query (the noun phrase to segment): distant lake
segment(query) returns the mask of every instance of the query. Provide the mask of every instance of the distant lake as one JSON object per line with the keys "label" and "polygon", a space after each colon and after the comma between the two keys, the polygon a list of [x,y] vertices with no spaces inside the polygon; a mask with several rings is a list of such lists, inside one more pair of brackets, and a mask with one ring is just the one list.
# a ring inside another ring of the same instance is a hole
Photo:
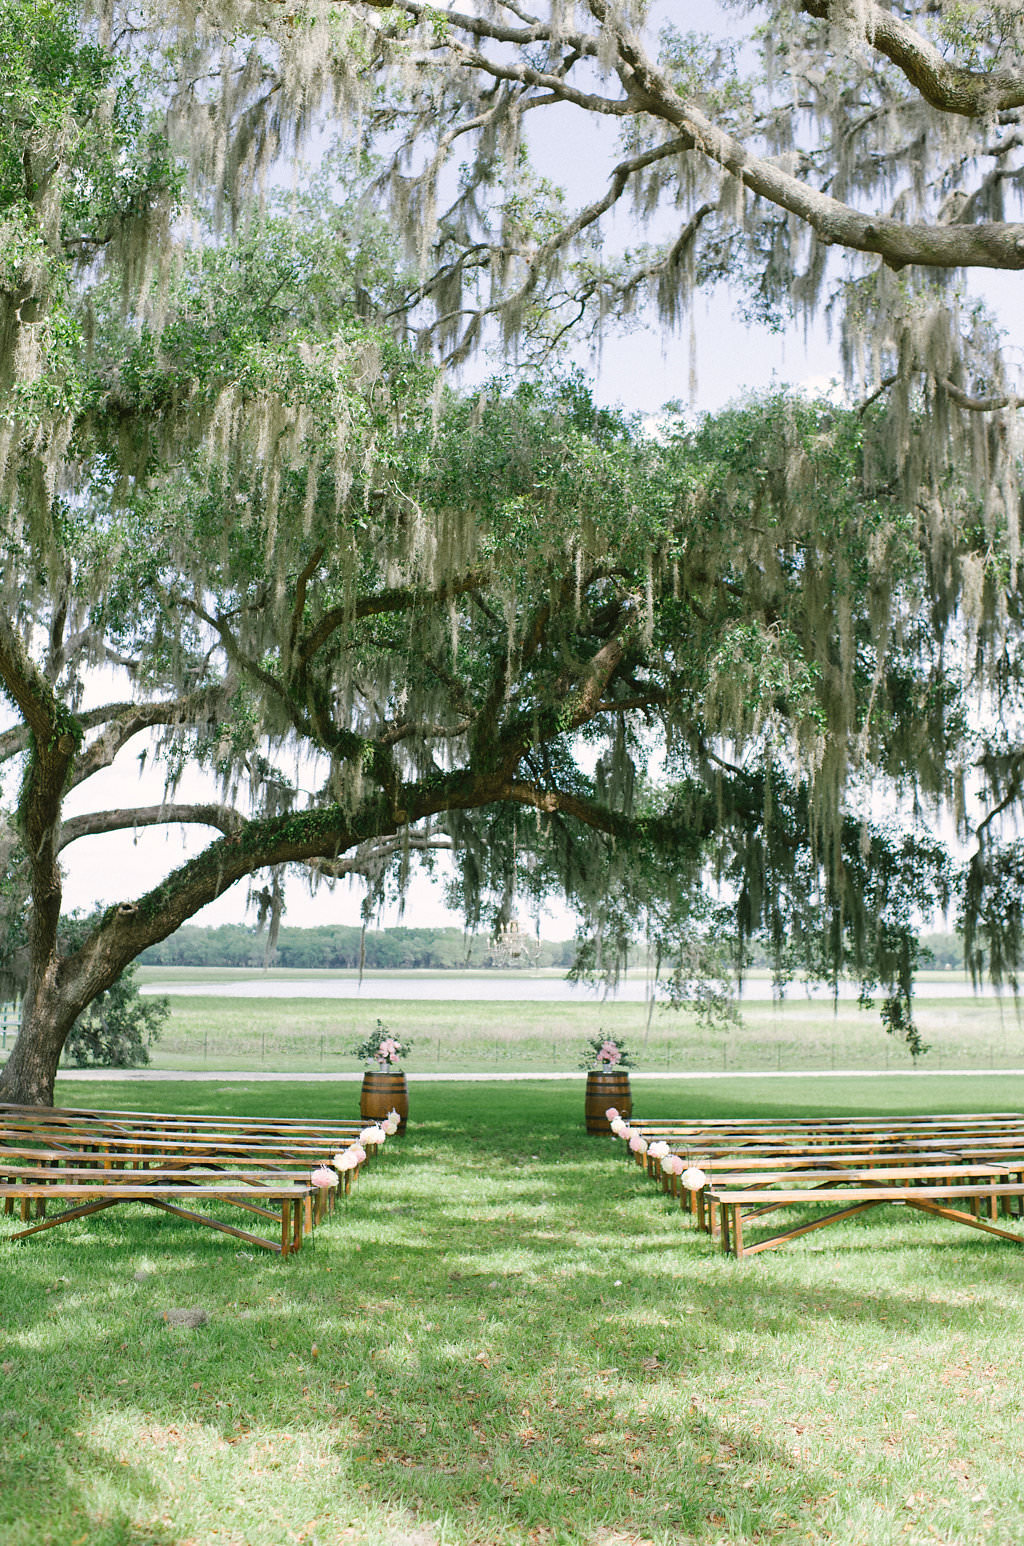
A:
{"label": "distant lake", "polygon": [[[209,981],[203,981],[201,970],[179,969],[189,980],[158,979],[161,968],[151,967],[141,988],[142,993],[239,998],[303,998],[376,1000],[594,1002],[604,998],[603,990],[570,984],[557,975],[505,972],[467,973],[455,971],[438,973],[414,972],[365,974],[361,983],[355,973],[322,973],[284,977],[275,973],[240,974],[225,982],[223,972],[213,970]],[[972,988],[959,973],[950,973],[950,979],[921,981],[917,993],[921,999],[971,998]],[[649,986],[640,975],[622,980],[614,994],[607,995],[618,1002],[644,1002]],[[771,981],[764,976],[745,979],[742,998],[748,1001],[763,1002],[771,999]],[[815,987],[809,991],[795,983],[787,992],[789,1002],[808,997],[828,1003],[832,992],[826,987]],[[840,999],[856,999],[858,990],[855,984],[840,985]]]}

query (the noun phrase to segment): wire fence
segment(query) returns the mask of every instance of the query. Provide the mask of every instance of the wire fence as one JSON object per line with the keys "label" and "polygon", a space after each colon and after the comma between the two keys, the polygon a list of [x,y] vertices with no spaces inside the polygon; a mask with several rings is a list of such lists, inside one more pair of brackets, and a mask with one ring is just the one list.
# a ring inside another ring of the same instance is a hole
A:
{"label": "wire fence", "polygon": [[[680,1018],[664,1019],[645,1033],[639,1024],[622,1026],[639,1074],[729,1073],[955,1071],[1024,1068],[1024,1023],[1013,1009],[990,1002],[938,1007],[932,1017],[922,1003],[922,1029],[928,1049],[915,1060],[903,1042],[885,1034],[878,1021],[850,1007],[837,1016],[818,1011],[809,1016],[806,1006],[746,1016],[742,1025],[717,1031]],[[171,1020],[150,1050],[152,1068],[167,1071],[358,1072],[361,1065],[352,1053],[353,1026],[319,1017],[312,1001],[286,1009],[239,1000],[212,1005],[176,1004]],[[462,1018],[438,1005],[431,1024],[398,1025],[399,1033],[413,1039],[415,1050],[404,1065],[409,1073],[580,1072],[581,1023],[552,1009],[539,1018],[506,1004],[482,1006]],[[20,1005],[0,1005],[0,1064],[5,1060],[20,1028]]]}
{"label": "wire fence", "polygon": [[[635,1073],[739,1072],[834,1071],[951,1071],[1024,1067],[1024,1037],[1010,1045],[998,1038],[945,1038],[915,1060],[903,1044],[882,1033],[867,1037],[767,1041],[756,1037],[730,1036],[711,1043],[690,1041],[682,1037],[653,1038],[636,1053]],[[306,1035],[295,1033],[218,1034],[215,1029],[188,1036],[165,1035],[151,1050],[152,1067],[169,1070],[356,1072],[363,1066],[350,1054],[351,1039],[323,1032]],[[438,1038],[419,1038],[414,1052],[403,1065],[410,1072],[581,1072],[578,1046],[558,1038],[476,1037],[469,1046],[463,1039]]]}

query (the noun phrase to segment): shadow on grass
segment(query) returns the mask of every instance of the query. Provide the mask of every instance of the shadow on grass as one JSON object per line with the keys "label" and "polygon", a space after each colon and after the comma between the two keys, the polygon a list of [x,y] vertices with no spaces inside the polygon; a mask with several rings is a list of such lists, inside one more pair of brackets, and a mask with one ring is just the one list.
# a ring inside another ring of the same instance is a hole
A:
{"label": "shadow on grass", "polygon": [[[981,1296],[986,1336],[1009,1348],[1021,1335],[1020,1262],[1014,1249],[935,1220],[851,1220],[834,1251],[796,1245],[745,1264],[724,1259],[612,1146],[581,1134],[576,1090],[507,1087],[424,1097],[420,1122],[373,1167],[301,1255],[285,1262],[148,1211],[108,1213],[0,1251],[4,1279],[1,1406],[18,1415],[0,1428],[0,1448],[25,1540],[71,1542],[57,1527],[69,1517],[102,1517],[98,1499],[131,1535],[88,1533],[89,1546],[176,1546],[178,1536],[143,1530],[139,1517],[175,1517],[168,1474],[139,1433],[183,1433],[193,1512],[216,1513],[217,1488],[244,1479],[258,1449],[264,1471],[288,1479],[252,1502],[246,1533],[216,1539],[277,1546],[309,1518],[295,1447],[333,1521],[311,1540],[374,1540],[369,1520],[394,1509],[438,1526],[446,1543],[596,1542],[602,1529],[657,1542],[823,1538],[852,1433],[870,1447],[884,1427],[893,1392],[873,1370],[889,1353],[976,1337]],[[345,1114],[329,1090],[308,1106],[294,1087],[258,1106],[245,1091],[232,1109],[261,1114]],[[842,1433],[809,1446],[799,1430],[841,1403]],[[163,1311],[188,1304],[206,1308],[210,1323],[191,1331],[165,1324]],[[196,1086],[192,1109],[227,1109],[215,1086]],[[191,1524],[180,1538],[213,1541]],[[60,1498],[70,1484],[72,1516]]]}

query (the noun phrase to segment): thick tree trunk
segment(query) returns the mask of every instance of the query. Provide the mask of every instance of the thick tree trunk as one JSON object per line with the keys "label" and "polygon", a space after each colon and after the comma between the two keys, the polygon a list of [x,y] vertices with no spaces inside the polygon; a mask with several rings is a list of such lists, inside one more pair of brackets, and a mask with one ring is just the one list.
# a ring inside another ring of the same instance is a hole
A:
{"label": "thick tree trunk", "polygon": [[49,1106],[53,1104],[54,1083],[63,1046],[78,1012],[61,990],[60,977],[61,960],[57,953],[53,939],[39,938],[37,933],[28,989],[24,1000],[21,1030],[6,1064],[0,1073],[0,1100],[29,1105]]}
{"label": "thick tree trunk", "polygon": [[49,1106],[53,1104],[54,1085],[61,1052],[74,1018],[44,998],[23,1018],[21,1030],[6,1064],[0,1072],[0,1100],[24,1105]]}

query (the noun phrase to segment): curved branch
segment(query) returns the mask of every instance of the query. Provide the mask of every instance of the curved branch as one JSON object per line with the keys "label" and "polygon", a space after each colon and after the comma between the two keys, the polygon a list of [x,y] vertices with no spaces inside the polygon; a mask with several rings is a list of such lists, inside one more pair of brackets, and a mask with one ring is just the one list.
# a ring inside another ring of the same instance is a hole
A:
{"label": "curved branch", "polygon": [[86,747],[81,750],[73,766],[69,787],[76,787],[102,768],[110,766],[121,749],[135,736],[150,728],[194,722],[204,716],[208,718],[218,710],[227,687],[222,683],[174,699],[148,704],[111,704],[79,716],[79,722],[87,729],[96,724],[105,724],[107,728]]}
{"label": "curved branch", "polygon": [[[903,222],[891,217],[868,215],[808,185],[771,160],[753,153],[740,141],[714,123],[699,108],[681,98],[666,75],[648,58],[637,36],[617,28],[621,75],[637,111],[646,111],[692,137],[693,146],[759,196],[793,214],[814,229],[823,242],[880,255],[888,266],[898,269],[911,264],[949,268],[978,266],[1016,270],[1024,268],[1024,223],[994,222],[969,226]],[[606,0],[591,0],[591,9],[612,25]]]}
{"label": "curved branch", "polygon": [[[895,270],[911,264],[939,268],[980,267],[1024,270],[1024,223],[997,222],[969,225],[901,221],[892,217],[867,214],[807,184],[776,161],[753,153],[744,143],[712,121],[698,106],[680,97],[668,76],[651,61],[637,36],[621,25],[608,0],[590,0],[590,9],[616,43],[616,68],[626,93],[623,99],[610,99],[574,89],[558,75],[523,63],[495,59],[452,38],[444,45],[457,63],[494,79],[542,89],[556,99],[591,111],[623,117],[646,113],[674,127],[685,148],[694,149],[742,183],[747,189],[809,225],[823,242],[877,255]],[[995,108],[1000,104],[1000,90],[1009,105],[1024,101],[1024,88],[1000,77],[985,77],[987,88],[997,82]],[[464,33],[477,38],[488,37],[490,23],[475,18]],[[447,27],[461,28],[458,13],[444,13]],[[807,0],[807,4],[825,5],[827,0]],[[871,5],[871,14],[884,15],[876,5]]]}
{"label": "curved branch", "polygon": [[455,845],[449,837],[432,837],[425,834],[410,833],[368,845],[363,845],[344,860],[311,860],[307,867],[316,873],[332,879],[371,871],[383,862],[407,850],[419,852],[434,851],[451,851]]}
{"label": "curved branch", "polygon": [[1024,398],[1011,394],[1005,394],[980,398],[970,396],[948,379],[942,379],[941,384],[952,400],[963,409],[976,412],[992,412],[1007,408],[1015,410],[1024,406]]}
{"label": "curved branch", "polygon": [[[928,103],[942,111],[969,117],[983,117],[1024,106],[1024,78],[1019,72],[1006,70],[988,72],[971,70],[952,64],[906,20],[879,5],[876,0],[859,0],[857,14],[862,23],[864,40],[893,63]],[[814,18],[827,19],[834,9],[833,0],[801,0],[801,10]]]}
{"label": "curved branch", "polygon": [[298,660],[302,666],[306,666],[334,633],[349,622],[375,616],[407,611],[424,604],[443,604],[450,599],[476,589],[486,583],[487,576],[483,571],[474,570],[463,576],[447,581],[435,590],[398,587],[361,598],[351,606],[336,607],[329,610],[301,641],[298,648]]}
{"label": "curved branch", "polygon": [[62,850],[77,839],[116,831],[161,825],[181,825],[194,824],[214,827],[226,834],[236,833],[245,825],[245,817],[233,808],[212,804],[164,804],[146,807],[117,809],[90,813],[67,819],[63,824],[57,849]]}

